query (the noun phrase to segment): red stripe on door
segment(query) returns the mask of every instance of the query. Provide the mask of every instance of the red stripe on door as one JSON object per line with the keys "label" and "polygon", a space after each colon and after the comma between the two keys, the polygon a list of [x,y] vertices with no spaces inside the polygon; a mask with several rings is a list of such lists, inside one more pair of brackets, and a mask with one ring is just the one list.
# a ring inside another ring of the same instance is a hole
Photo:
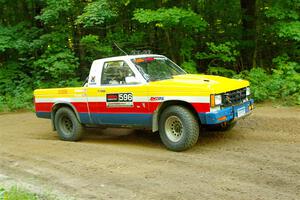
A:
{"label": "red stripe on door", "polygon": [[[89,105],[89,110],[86,102],[72,102],[72,104],[78,112],[83,113],[88,113],[89,111],[92,113],[152,113],[158,108],[161,103],[162,102],[135,102],[133,103],[133,107],[115,107],[109,108],[106,106],[106,102],[90,102]],[[35,103],[35,106],[36,112],[51,112],[52,107],[55,103]],[[197,113],[210,112],[210,104],[208,103],[191,103],[192,105],[195,109]]]}

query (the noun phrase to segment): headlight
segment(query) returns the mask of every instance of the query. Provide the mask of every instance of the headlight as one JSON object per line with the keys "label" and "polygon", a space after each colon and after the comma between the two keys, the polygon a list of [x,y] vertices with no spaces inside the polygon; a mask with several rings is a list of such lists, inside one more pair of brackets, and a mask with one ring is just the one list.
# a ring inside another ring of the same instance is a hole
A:
{"label": "headlight", "polygon": [[246,96],[250,96],[251,94],[250,87],[247,87],[246,90]]}
{"label": "headlight", "polygon": [[222,103],[222,95],[215,95],[215,105],[221,105]]}
{"label": "headlight", "polygon": [[210,96],[211,100],[210,98],[211,107],[214,107],[222,104],[222,95],[212,95]]}

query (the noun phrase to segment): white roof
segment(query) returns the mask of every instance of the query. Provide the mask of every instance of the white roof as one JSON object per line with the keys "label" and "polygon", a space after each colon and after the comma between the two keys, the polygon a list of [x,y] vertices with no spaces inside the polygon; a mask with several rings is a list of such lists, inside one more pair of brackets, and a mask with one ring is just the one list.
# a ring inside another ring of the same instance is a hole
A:
{"label": "white roof", "polygon": [[166,57],[162,55],[152,54],[141,54],[139,55],[131,55],[121,56],[111,57],[95,60],[96,61],[100,61],[104,62],[108,61],[123,60],[134,59],[138,58],[151,57]]}

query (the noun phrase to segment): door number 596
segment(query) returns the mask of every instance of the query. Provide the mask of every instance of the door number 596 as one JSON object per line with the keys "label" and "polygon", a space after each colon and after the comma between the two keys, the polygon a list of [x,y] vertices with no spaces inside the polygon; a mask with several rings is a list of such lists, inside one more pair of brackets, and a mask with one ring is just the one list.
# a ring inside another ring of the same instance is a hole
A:
{"label": "door number 596", "polygon": [[132,93],[120,93],[119,96],[119,101],[124,102],[132,102],[133,101],[133,97]]}

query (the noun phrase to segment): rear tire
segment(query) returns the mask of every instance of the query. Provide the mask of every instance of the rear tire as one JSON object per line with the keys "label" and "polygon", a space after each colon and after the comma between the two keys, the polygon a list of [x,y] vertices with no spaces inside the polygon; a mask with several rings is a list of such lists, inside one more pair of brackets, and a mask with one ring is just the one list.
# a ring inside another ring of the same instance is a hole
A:
{"label": "rear tire", "polygon": [[81,139],[84,131],[84,127],[81,124],[77,118],[75,114],[71,109],[66,107],[62,107],[56,112],[55,116],[55,120],[54,120],[57,131],[60,139],[66,141],[77,141]]}
{"label": "rear tire", "polygon": [[182,106],[170,106],[164,110],[160,117],[159,124],[159,131],[160,137],[167,149],[174,151],[183,151],[188,149],[192,147],[197,143],[199,136],[199,124],[197,119],[191,111],[186,108]]}

